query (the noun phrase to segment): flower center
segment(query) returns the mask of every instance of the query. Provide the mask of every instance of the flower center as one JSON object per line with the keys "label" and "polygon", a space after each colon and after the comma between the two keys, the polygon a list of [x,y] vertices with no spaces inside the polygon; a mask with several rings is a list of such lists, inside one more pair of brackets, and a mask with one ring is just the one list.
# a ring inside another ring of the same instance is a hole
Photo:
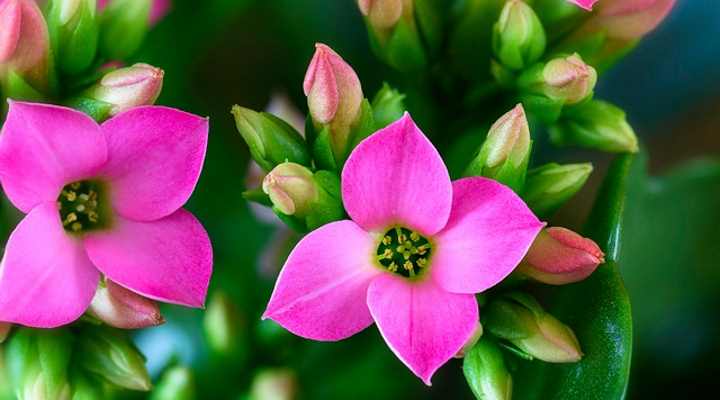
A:
{"label": "flower center", "polygon": [[58,198],[61,219],[64,229],[69,232],[76,233],[81,233],[87,231],[100,229],[106,227],[110,219],[103,211],[103,203],[101,203],[103,192],[101,182],[85,180],[72,183],[65,186]]}
{"label": "flower center", "polygon": [[377,259],[380,265],[389,271],[407,277],[414,277],[422,273],[422,270],[428,266],[432,248],[431,244],[426,238],[414,231],[401,227],[394,227],[386,232],[377,247]]}

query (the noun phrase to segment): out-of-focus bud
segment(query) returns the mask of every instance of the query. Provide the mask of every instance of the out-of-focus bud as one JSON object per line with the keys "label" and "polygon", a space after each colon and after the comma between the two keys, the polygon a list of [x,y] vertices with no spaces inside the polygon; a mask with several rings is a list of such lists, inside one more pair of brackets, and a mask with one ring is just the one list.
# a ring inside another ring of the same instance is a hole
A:
{"label": "out-of-focus bud", "polygon": [[546,43],[546,36],[541,22],[531,7],[521,0],[509,0],[505,5],[494,28],[493,39],[493,49],[497,58],[505,67],[515,70],[522,69],[536,62],[544,54]]}
{"label": "out-of-focus bud", "polygon": [[262,187],[263,191],[267,194],[275,207],[281,212],[286,215],[293,215],[302,218],[306,216],[312,211],[313,205],[319,197],[319,190],[313,178],[313,173],[307,168],[301,165],[294,163],[287,162],[277,166],[267,174],[263,181]]}
{"label": "out-of-focus bud", "polygon": [[550,138],[556,145],[575,145],[610,152],[625,152],[634,153],[638,151],[638,142],[634,131],[627,121],[625,111],[605,101],[591,100],[566,109],[562,119],[555,125],[550,128]]}
{"label": "out-of-focus bud", "polygon": [[361,105],[363,101],[363,94],[360,82],[354,70],[339,55],[326,45],[319,43],[316,46],[316,50],[307,70],[304,80],[303,89],[308,101],[309,111],[318,131],[325,127],[329,128],[332,149],[336,159],[342,157],[347,150],[350,140],[351,128],[357,123],[361,116]]}
{"label": "out-of-focus bud", "polygon": [[385,82],[382,87],[375,96],[371,104],[372,104],[373,115],[376,129],[380,129],[401,118],[406,109],[404,102],[405,95],[394,89]]}
{"label": "out-of-focus bud", "polygon": [[110,326],[123,329],[136,329],[159,325],[165,322],[160,312],[158,305],[153,301],[122,287],[114,282],[107,280],[98,286],[96,293],[88,310],[90,314]]}
{"label": "out-of-focus bud", "polygon": [[551,99],[560,101],[566,104],[576,104],[590,96],[593,92],[597,79],[597,74],[594,68],[586,64],[578,54],[574,54],[567,57],[556,58],[543,65],[530,68],[518,78],[517,84],[521,91],[544,95]]}
{"label": "out-of-focus bud", "polygon": [[468,353],[475,345],[481,338],[483,334],[483,329],[482,324],[478,321],[475,329],[473,334],[453,358],[464,358]]}
{"label": "out-of-focus bud", "polygon": [[[156,24],[166,16],[170,10],[171,6],[171,0],[152,0],[149,18],[149,22],[151,26]],[[112,0],[97,0],[98,10],[103,11]]]}
{"label": "out-of-focus bud", "polygon": [[588,163],[562,165],[554,163],[550,163],[533,169],[528,172],[526,184],[524,189],[523,198],[531,209],[539,216],[548,216],[559,208],[582,188],[593,170],[592,164]]}
{"label": "out-of-focus bud", "polygon": [[465,172],[464,176],[485,176],[496,180],[512,188],[517,191],[521,189],[525,181],[532,142],[530,136],[528,122],[522,105],[518,104],[515,108],[504,115],[491,127],[486,138],[477,155],[470,163]]}
{"label": "out-of-focus bud", "polygon": [[522,351],[533,357],[547,362],[560,363],[578,362],[583,356],[577,339],[571,329],[543,310],[540,304],[530,295],[520,292],[515,292],[503,296],[489,303],[483,310],[483,325],[492,335],[508,341]]}
{"label": "out-of-focus bud", "polygon": [[383,30],[390,29],[396,25],[402,16],[403,14],[404,3],[409,3],[409,7],[412,7],[412,2],[408,2],[405,0],[358,0],[358,6],[363,14],[374,29]]}
{"label": "out-of-focus bud", "polygon": [[538,281],[549,284],[558,285],[576,282],[584,279],[590,275],[598,266],[604,262],[604,254],[595,242],[572,231],[561,227],[552,227],[543,230],[536,238],[526,256],[520,265],[518,271]]}
{"label": "out-of-focus bud", "polygon": [[100,16],[101,26],[100,44],[99,46],[101,54],[108,59],[125,59],[134,53],[140,46],[149,28],[152,0],[112,0],[103,10]]}
{"label": "out-of-focus bud", "polygon": [[311,161],[307,146],[302,135],[286,122],[268,113],[255,111],[235,105],[232,109],[238,131],[248,145],[252,157],[265,171],[269,171],[279,164],[287,161],[309,166]]}
{"label": "out-of-focus bud", "polygon": [[7,338],[9,334],[12,329],[12,324],[10,323],[0,322],[0,344],[4,342]]}
{"label": "out-of-focus bud", "polygon": [[676,0],[603,0],[598,3],[592,16],[586,23],[584,29],[594,32],[604,32],[609,38],[623,40],[634,40],[642,37],[657,27],[666,17],[670,12]]}
{"label": "out-of-focus bud", "polygon": [[47,21],[57,65],[65,74],[76,74],[85,70],[95,61],[99,32],[99,24],[96,15],[96,0],[50,0]]}
{"label": "out-of-focus bud", "polygon": [[14,74],[28,85],[37,91],[45,93],[49,90],[50,54],[50,45],[48,29],[43,16],[34,0],[0,0],[0,43],[0,80],[5,88],[5,96],[17,96],[6,86],[9,75]]}
{"label": "out-of-focus bud", "polygon": [[236,354],[242,342],[239,336],[243,334],[244,323],[239,311],[225,292],[215,291],[212,296],[206,311],[203,323],[205,332],[209,347],[216,353],[226,355]]}
{"label": "out-of-focus bud", "polygon": [[191,370],[185,367],[178,366],[171,368],[164,373],[157,385],[151,393],[150,400],[192,400],[196,399],[195,381]]}
{"label": "out-of-focus bud", "polygon": [[105,103],[110,104],[109,116],[114,116],[135,106],[154,104],[162,90],[164,74],[163,70],[144,63],[139,63],[132,66],[118,69],[108,73],[95,85],[85,93],[85,97]]}
{"label": "out-of-focus bud", "polygon": [[46,330],[33,330],[26,328],[20,328],[6,344],[6,359],[10,379],[14,387],[16,395],[20,400],[70,399],[70,388],[67,375],[70,365],[73,346],[73,337],[66,329]]}
{"label": "out-of-focus bud", "polygon": [[145,365],[144,358],[133,344],[125,332],[110,328],[100,327],[87,327],[81,332],[78,342],[79,349],[76,353],[78,357],[78,361],[84,369],[104,379],[117,386],[132,390],[148,391],[151,387],[151,382]]}
{"label": "out-of-focus bud", "polygon": [[512,396],[512,377],[505,364],[502,352],[498,346],[489,338],[483,337],[477,343],[468,353],[464,358],[463,371],[466,379],[470,387],[476,398],[486,400],[510,400]]}
{"label": "out-of-focus bud", "polygon": [[260,372],[255,376],[251,385],[250,394],[250,398],[254,400],[291,400],[296,399],[298,387],[296,375],[292,370],[286,369],[268,369]]}

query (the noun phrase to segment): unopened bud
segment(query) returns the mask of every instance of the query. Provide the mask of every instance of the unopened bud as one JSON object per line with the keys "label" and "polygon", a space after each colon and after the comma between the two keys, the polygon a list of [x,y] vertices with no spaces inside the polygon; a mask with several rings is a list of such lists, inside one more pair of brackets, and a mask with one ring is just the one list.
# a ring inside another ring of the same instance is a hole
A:
{"label": "unopened bud", "polygon": [[163,374],[150,396],[150,400],[192,400],[196,399],[195,382],[191,370],[185,367],[172,367]]}
{"label": "unopened bud", "polygon": [[597,74],[594,68],[586,64],[577,53],[570,56],[553,59],[546,64],[531,68],[520,76],[517,83],[522,91],[546,96],[551,99],[559,101],[565,104],[576,104],[590,96],[594,89],[597,79]]}
{"label": "unopened bud", "polygon": [[675,0],[604,0],[599,2],[592,16],[581,29],[594,32],[603,32],[610,38],[620,40],[633,40],[641,38],[654,29],[667,17],[675,4]]}
{"label": "unopened bud", "polygon": [[[34,0],[2,0],[0,4],[0,43],[0,82],[6,81],[9,74],[14,73],[37,91],[46,92],[49,86],[50,46],[48,29],[43,16]],[[6,87],[4,96],[15,96]]]}
{"label": "unopened bud", "polygon": [[381,30],[390,29],[396,25],[402,16],[403,14],[404,3],[409,3],[409,7],[412,7],[412,4],[406,0],[358,0],[358,6],[362,14],[366,17],[373,28]]}
{"label": "unopened bud", "polygon": [[100,16],[101,25],[100,50],[103,56],[108,59],[125,59],[134,53],[140,46],[149,28],[150,13],[153,0],[112,0],[103,10]]}
{"label": "unopened bud", "polygon": [[123,329],[136,329],[159,325],[164,323],[164,319],[160,313],[157,303],[131,291],[107,279],[104,284],[100,284],[97,289],[96,293],[88,310],[90,314],[110,326]]}
{"label": "unopened bud", "polygon": [[550,138],[556,145],[575,145],[610,152],[625,152],[634,153],[638,151],[638,142],[634,131],[627,121],[625,112],[616,106],[603,101],[592,100],[567,109],[562,118],[556,125],[550,128]]}
{"label": "unopened bud", "polygon": [[457,358],[464,358],[468,353],[475,345],[481,338],[483,334],[483,329],[482,324],[478,321],[476,325],[475,329],[472,335],[454,357]]}
{"label": "unopened bud", "polygon": [[281,212],[286,215],[294,215],[301,218],[307,215],[312,209],[313,204],[319,197],[317,185],[314,180],[312,171],[301,165],[294,163],[287,162],[277,166],[264,177],[262,188],[264,192],[269,196],[274,206]]}
{"label": "unopened bud", "polygon": [[363,94],[360,82],[354,70],[336,53],[328,46],[318,43],[313,57],[306,73],[303,85],[304,92],[307,97],[309,110],[314,123],[319,127],[329,127],[331,144],[335,158],[341,158],[346,151],[349,144],[351,129],[359,119],[361,115],[361,106],[363,99]]}
{"label": "unopened bud", "polygon": [[298,389],[296,374],[292,370],[286,369],[271,369],[262,371],[255,376],[251,385],[250,398],[254,400],[292,400],[296,398]]}
{"label": "unopened bud", "polygon": [[493,48],[496,56],[503,65],[514,70],[522,69],[534,63],[541,57],[545,50],[546,42],[545,32],[539,19],[531,7],[521,0],[509,0],[505,5],[494,28],[493,39]]}
{"label": "unopened bud", "polygon": [[125,332],[103,327],[89,327],[84,329],[78,341],[79,349],[77,353],[79,357],[78,362],[88,371],[104,379],[117,386],[132,390],[148,391],[151,387],[151,382],[146,368],[144,359]]}
{"label": "unopened bud", "polygon": [[239,335],[243,333],[244,324],[241,316],[237,308],[226,294],[220,291],[216,291],[212,296],[206,311],[203,323],[205,332],[209,347],[218,354],[232,354],[236,352],[241,342]]}
{"label": "unopened bud", "polygon": [[162,89],[164,72],[160,69],[147,64],[140,63],[129,67],[117,69],[107,74],[94,86],[87,91],[86,96],[95,100],[110,104],[109,116],[113,116],[136,106],[154,104]]}
{"label": "unopened bud", "polygon": [[551,163],[529,170],[523,194],[523,198],[530,208],[539,216],[548,216],[559,208],[582,188],[593,170],[592,164],[588,163],[562,165],[554,163]]}
{"label": "unopened bud", "polygon": [[483,337],[477,343],[468,353],[465,357],[463,365],[463,371],[466,379],[470,387],[476,398],[486,400],[510,400],[512,397],[512,378],[505,364],[501,349],[489,338]]}
{"label": "unopened bud", "polygon": [[583,356],[577,339],[571,329],[543,310],[539,303],[531,296],[525,293],[515,292],[504,296],[488,304],[483,311],[483,326],[492,334],[497,337],[508,341],[522,351],[533,357],[547,362],[560,363],[578,362]]}
{"label": "unopened bud", "polygon": [[372,102],[373,115],[376,129],[380,129],[401,118],[406,110],[405,104],[404,103],[405,95],[394,89],[386,83],[384,83],[382,88],[375,96]]}
{"label": "unopened bud", "polygon": [[496,180],[509,186],[515,190],[519,190],[524,184],[531,147],[531,142],[528,123],[522,104],[518,104],[517,106],[497,120],[490,129],[486,139],[475,158],[471,161],[464,176],[485,176]]}
{"label": "unopened bud", "polygon": [[590,275],[598,266],[604,262],[604,254],[595,242],[572,231],[561,227],[552,227],[543,230],[536,238],[527,254],[519,267],[518,271],[538,281],[549,284],[558,285],[576,282],[584,279]]}
{"label": "unopened bud", "polygon": [[52,0],[50,4],[47,21],[53,42],[53,47],[58,67],[67,74],[77,74],[88,68],[95,60],[98,42],[99,28],[98,19],[96,15],[96,0]]}
{"label": "unopened bud", "polygon": [[269,171],[279,164],[287,161],[304,165],[310,165],[310,155],[306,144],[302,135],[286,122],[271,114],[263,112],[258,112],[235,105],[232,109],[232,113],[235,119],[237,129],[249,147],[250,153],[253,158],[263,170]]}

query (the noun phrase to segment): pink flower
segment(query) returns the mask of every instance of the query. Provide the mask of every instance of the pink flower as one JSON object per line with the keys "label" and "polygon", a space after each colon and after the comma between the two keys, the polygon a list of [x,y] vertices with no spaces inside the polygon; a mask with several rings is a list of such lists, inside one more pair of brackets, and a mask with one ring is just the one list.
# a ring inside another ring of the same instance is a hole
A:
{"label": "pink flower", "polygon": [[588,11],[591,11],[593,6],[599,0],[566,0]]}
{"label": "pink flower", "polygon": [[26,215],[10,236],[0,267],[0,321],[42,328],[56,327],[74,321],[86,311],[96,291],[101,273],[117,284],[150,299],[194,307],[203,306],[212,268],[212,249],[206,231],[193,215],[181,208],[193,191],[203,165],[207,143],[208,119],[165,107],[147,106],[131,109],[99,125],[85,114],[59,106],[10,101],[9,114],[0,134],[0,183],[11,202]]}
{"label": "pink flower", "polygon": [[[155,25],[166,16],[169,12],[172,4],[170,0],[152,0],[150,15],[150,24]],[[98,0],[97,5],[99,11],[105,8],[111,0]]]}
{"label": "pink flower", "polygon": [[490,288],[505,278],[520,262],[543,225],[510,189],[494,181],[480,177],[467,178],[452,182],[438,152],[414,123],[409,115],[405,116],[361,142],[350,155],[342,172],[342,194],[345,208],[352,219],[330,223],[310,233],[294,248],[281,272],[264,316],[275,321],[297,335],[314,340],[335,341],[349,337],[375,322],[392,352],[428,385],[434,372],[457,353],[475,332],[478,319],[478,307],[474,294]]}

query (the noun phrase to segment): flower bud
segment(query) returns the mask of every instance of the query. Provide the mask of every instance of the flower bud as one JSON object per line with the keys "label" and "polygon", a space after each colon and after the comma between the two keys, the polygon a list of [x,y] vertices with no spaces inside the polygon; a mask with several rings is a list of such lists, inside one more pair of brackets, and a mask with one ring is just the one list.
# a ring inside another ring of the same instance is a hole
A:
{"label": "flower bud", "polygon": [[97,48],[99,31],[99,25],[96,13],[96,0],[52,0],[50,3],[47,21],[53,44],[53,48],[58,67],[67,74],[77,74],[89,68],[95,60]]}
{"label": "flower bud", "polygon": [[153,301],[131,291],[107,279],[106,281],[98,286],[96,293],[88,310],[90,314],[110,326],[123,329],[136,329],[160,325],[165,322],[160,312],[158,305]]}
{"label": "flower bud", "polygon": [[185,367],[174,367],[163,373],[156,387],[152,392],[150,396],[150,400],[192,400],[196,399],[195,383],[191,370]]}
{"label": "flower bud", "polygon": [[493,49],[498,60],[506,67],[515,70],[519,70],[536,62],[544,54],[546,43],[546,36],[541,22],[531,7],[521,0],[509,0],[505,5],[494,28],[493,39]]}
{"label": "flower bud", "polygon": [[277,166],[271,171],[267,175],[263,180],[262,189],[270,198],[274,206],[281,212],[286,215],[294,215],[301,218],[308,215],[312,210],[312,206],[319,196],[317,186],[313,178],[313,173],[308,168],[295,163],[287,162]]}
{"label": "flower bud", "polygon": [[94,86],[86,92],[85,97],[110,104],[109,116],[113,116],[131,108],[142,105],[153,105],[162,90],[164,71],[147,64],[139,63],[132,66],[115,70],[107,74]]}
{"label": "flower bud", "polygon": [[529,69],[518,78],[517,84],[522,92],[540,94],[564,104],[575,104],[581,102],[592,94],[597,80],[597,74],[594,68],[586,64],[577,53],[567,57],[555,58],[544,65],[540,65]]}
{"label": "flower bud", "polygon": [[514,292],[489,303],[483,310],[483,325],[492,335],[510,342],[520,350],[535,358],[548,362],[559,363],[578,362],[582,357],[578,341],[571,329],[543,310],[539,303],[532,296],[519,292]]}
{"label": "flower bud", "polygon": [[512,378],[505,364],[502,352],[498,346],[489,338],[483,337],[477,343],[468,353],[465,357],[463,365],[463,371],[466,379],[470,387],[476,398],[486,400],[510,400],[512,397]]}
{"label": "flower bud", "polygon": [[362,14],[366,17],[371,26],[375,29],[384,30],[390,29],[396,25],[402,16],[403,14],[404,3],[409,3],[409,7],[412,7],[412,3],[405,0],[358,0],[358,5]]}
{"label": "flower bud", "polygon": [[[50,51],[49,33],[43,15],[34,0],[0,0],[0,48],[0,82],[6,81],[11,73],[17,74],[20,78],[37,91],[45,92],[49,89]],[[4,96],[15,96],[11,91],[5,88]]]}
{"label": "flower bud", "polygon": [[475,345],[481,338],[483,334],[483,329],[482,324],[478,321],[476,325],[475,329],[472,335],[458,352],[453,358],[464,358],[468,353]]}
{"label": "flower bud", "polygon": [[287,161],[309,166],[311,162],[307,146],[302,135],[286,122],[268,113],[255,111],[235,105],[232,109],[238,131],[242,136],[249,148],[251,156],[265,171],[269,171],[279,164]]}
{"label": "flower bud", "polygon": [[604,0],[599,2],[593,15],[582,29],[594,32],[604,32],[609,38],[621,40],[633,40],[641,38],[654,29],[665,19],[675,4],[675,0]]}
{"label": "flower bud", "polygon": [[604,254],[595,242],[572,231],[561,227],[552,227],[543,230],[536,238],[520,266],[518,271],[538,281],[549,284],[558,285],[576,282],[584,279],[590,275],[600,264],[604,263]]}
{"label": "flower bud", "polygon": [[313,57],[306,73],[303,85],[304,92],[307,97],[310,114],[317,127],[329,127],[330,133],[331,147],[336,158],[341,158],[347,150],[350,139],[351,128],[359,119],[361,115],[361,105],[364,98],[360,82],[354,70],[336,53],[328,46],[318,43]]}
{"label": "flower bud", "polygon": [[108,59],[125,59],[134,53],[140,46],[149,28],[150,13],[153,0],[112,0],[103,10],[100,17],[101,23],[100,50],[102,55]]}
{"label": "flower bud", "polygon": [[529,170],[523,194],[523,198],[530,208],[539,216],[548,216],[559,208],[582,188],[593,170],[592,164],[588,163],[563,165],[552,163]]}
{"label": "flower bud", "polygon": [[406,110],[405,104],[404,103],[405,95],[394,89],[386,83],[384,83],[382,88],[375,96],[372,102],[373,115],[376,129],[380,129],[401,118]]}
{"label": "flower bud", "polygon": [[638,145],[635,133],[631,126],[627,123],[625,112],[618,107],[604,101],[592,100],[567,110],[557,125],[550,127],[550,138],[556,145],[575,145],[610,152],[623,152],[634,153],[638,151]]}
{"label": "flower bud", "polygon": [[497,120],[490,129],[486,138],[477,155],[466,169],[465,176],[486,176],[509,186],[515,190],[519,190],[524,184],[532,141],[531,142],[528,123],[522,104],[518,104],[517,106]]}
{"label": "flower bud", "polygon": [[101,327],[88,327],[81,332],[81,336],[78,341],[79,348],[77,360],[84,369],[103,378],[116,386],[132,390],[149,391],[151,383],[143,357],[124,332],[109,328]]}
{"label": "flower bud", "polygon": [[256,375],[253,380],[250,391],[250,398],[254,400],[292,400],[296,398],[296,394],[298,390],[297,378],[293,371],[288,369],[269,369],[261,372]]}
{"label": "flower bud", "polygon": [[231,354],[236,352],[241,342],[239,337],[243,332],[244,324],[241,315],[231,300],[224,292],[216,291],[211,298],[205,314],[203,323],[206,337],[209,347],[218,354]]}

